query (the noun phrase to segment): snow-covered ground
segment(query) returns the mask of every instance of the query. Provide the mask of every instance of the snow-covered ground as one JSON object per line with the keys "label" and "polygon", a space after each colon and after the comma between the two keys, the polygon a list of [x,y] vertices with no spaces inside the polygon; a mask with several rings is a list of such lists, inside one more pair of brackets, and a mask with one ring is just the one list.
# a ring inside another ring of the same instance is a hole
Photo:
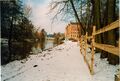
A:
{"label": "snow-covered ground", "polygon": [[95,57],[95,75],[90,75],[89,70],[85,62],[84,61],[82,54],[80,54],[80,50],[79,46],[76,42],[72,42],[68,41],[63,44],[48,50],[44,51],[43,52],[36,55],[30,55],[30,56],[28,59],[27,57],[27,61],[25,61],[26,59],[20,61],[15,61],[3,66],[1,66],[1,73],[2,81],[114,81],[114,74],[118,67],[117,66],[109,65],[105,59],[104,60],[100,60],[99,55],[100,54],[96,54]]}
{"label": "snow-covered ground", "polygon": [[107,58],[103,59],[100,59],[100,53],[96,53],[95,56],[95,62],[94,67],[95,73],[93,77],[93,81],[115,81],[115,75],[118,69],[119,69],[119,65],[115,65],[114,67],[114,65],[110,65],[107,60]]}

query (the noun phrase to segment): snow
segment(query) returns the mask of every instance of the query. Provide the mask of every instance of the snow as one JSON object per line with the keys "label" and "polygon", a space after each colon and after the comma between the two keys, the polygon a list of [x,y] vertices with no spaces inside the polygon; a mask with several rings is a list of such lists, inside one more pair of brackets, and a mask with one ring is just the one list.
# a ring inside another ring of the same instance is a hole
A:
{"label": "snow", "polygon": [[1,66],[1,75],[2,81],[108,81],[114,81],[114,74],[117,68],[117,66],[109,65],[105,59],[101,60],[100,61],[99,54],[97,54],[95,55],[96,59],[95,60],[95,75],[90,75],[90,73],[86,63],[84,61],[82,54],[80,54],[80,50],[79,46],[76,42],[66,41],[64,44],[60,45],[42,52],[36,55],[30,55],[29,58],[19,61],[15,61],[10,63],[6,65]]}
{"label": "snow", "polygon": [[110,65],[107,60],[107,58],[103,59],[100,59],[100,53],[96,53],[95,56],[95,65],[94,63],[95,68],[93,69],[95,69],[95,73],[93,77],[93,81],[114,81],[115,75],[117,71],[118,68],[119,70],[119,65]]}

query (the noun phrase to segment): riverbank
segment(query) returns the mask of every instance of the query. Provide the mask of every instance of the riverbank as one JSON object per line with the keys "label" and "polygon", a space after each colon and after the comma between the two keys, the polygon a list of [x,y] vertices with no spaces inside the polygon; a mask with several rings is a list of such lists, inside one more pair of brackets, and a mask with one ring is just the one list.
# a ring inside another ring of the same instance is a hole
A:
{"label": "riverbank", "polygon": [[75,42],[67,41],[65,43],[55,47],[42,52],[43,53],[39,53],[36,55],[31,55],[25,60],[15,61],[1,67],[1,73],[2,71],[1,77],[2,75],[2,81],[108,81],[114,81],[114,76],[116,69],[117,71],[117,66],[110,65],[104,60],[101,61],[99,57],[99,54],[96,54],[95,69],[96,69],[95,73],[96,71],[95,75],[91,76],[89,72],[89,70],[85,62],[84,61],[82,54],[80,54],[80,50],[79,45]]}
{"label": "riverbank", "polygon": [[[16,41],[12,42],[11,49],[11,51],[9,49],[8,43],[8,39],[3,39],[2,37],[1,46],[1,64],[3,65],[15,60],[21,60],[27,58],[29,55],[34,54],[39,54],[37,53],[42,52],[42,51],[41,47],[42,48],[45,50],[49,48],[52,48],[54,45],[53,41],[49,41],[51,40],[45,42],[44,44],[39,41],[35,42],[24,42],[26,41],[22,42],[23,41],[19,42],[21,41],[17,42],[19,41],[14,42]],[[22,50],[22,55],[21,53]],[[11,52],[11,54],[9,53]]]}

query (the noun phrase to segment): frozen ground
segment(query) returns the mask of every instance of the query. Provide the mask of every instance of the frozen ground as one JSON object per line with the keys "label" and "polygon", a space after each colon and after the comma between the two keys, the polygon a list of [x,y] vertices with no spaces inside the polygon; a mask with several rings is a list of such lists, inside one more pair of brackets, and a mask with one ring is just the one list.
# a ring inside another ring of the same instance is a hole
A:
{"label": "frozen ground", "polygon": [[91,76],[89,72],[88,68],[85,62],[84,62],[82,54],[80,54],[80,50],[78,44],[74,42],[67,41],[67,42],[52,49],[50,49],[36,55],[31,55],[29,58],[28,57],[26,62],[25,59],[20,61],[15,61],[3,66],[1,66],[1,72],[2,81],[114,81],[114,74],[118,67],[116,66],[109,65],[105,59],[104,60],[100,60],[99,58],[99,54],[96,54],[95,57],[95,75]]}

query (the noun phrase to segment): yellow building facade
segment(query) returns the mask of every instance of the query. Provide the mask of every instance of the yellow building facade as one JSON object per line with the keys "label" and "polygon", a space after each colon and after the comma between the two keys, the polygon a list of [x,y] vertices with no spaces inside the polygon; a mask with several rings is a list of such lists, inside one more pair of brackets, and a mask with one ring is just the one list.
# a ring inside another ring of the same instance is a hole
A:
{"label": "yellow building facade", "polygon": [[79,40],[80,35],[81,37],[80,25],[77,23],[75,23],[71,22],[71,23],[67,25],[65,32],[65,37],[66,39],[70,39]]}

